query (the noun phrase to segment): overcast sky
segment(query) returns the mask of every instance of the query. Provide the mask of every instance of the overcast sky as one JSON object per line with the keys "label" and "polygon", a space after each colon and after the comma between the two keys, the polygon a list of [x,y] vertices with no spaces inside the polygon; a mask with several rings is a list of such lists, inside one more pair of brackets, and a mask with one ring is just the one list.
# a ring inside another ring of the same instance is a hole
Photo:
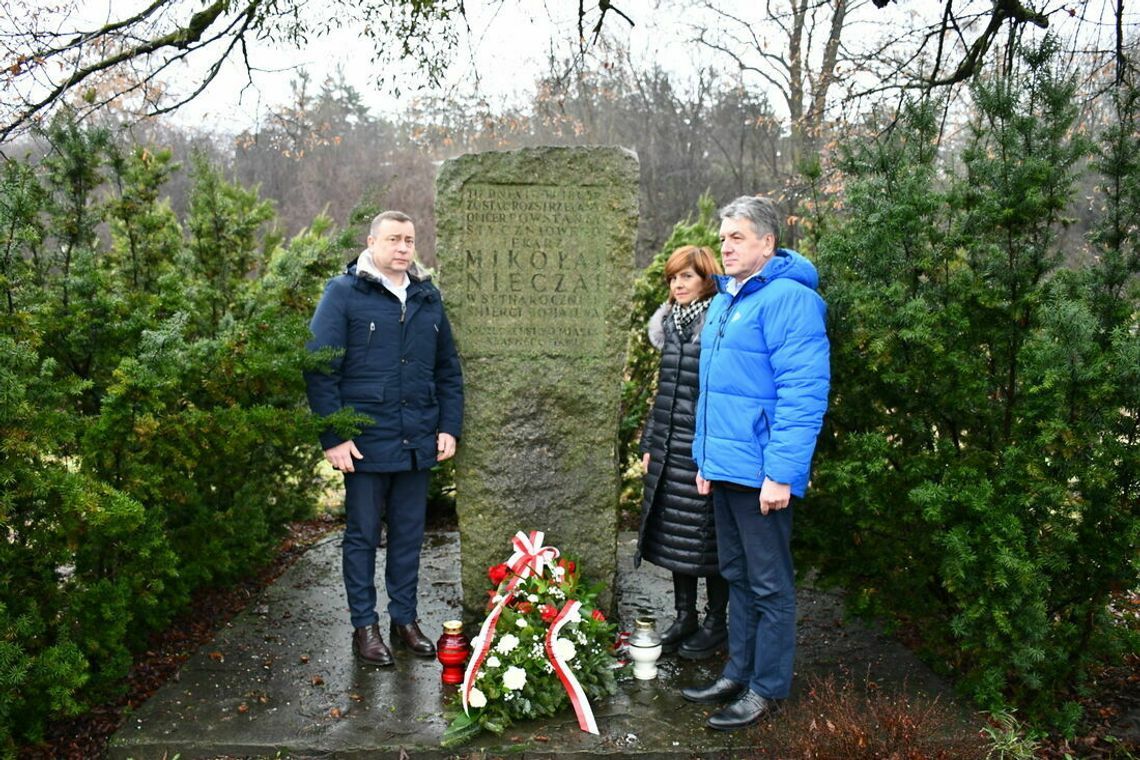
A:
{"label": "overcast sky", "polygon": [[[466,0],[467,28],[463,28],[442,88],[431,93],[437,95],[479,93],[494,107],[527,104],[532,99],[535,79],[546,73],[550,54],[563,61],[576,49],[578,4],[564,0]],[[315,88],[340,65],[375,114],[399,114],[423,91],[409,85],[399,98],[377,86],[377,69],[371,62],[375,42],[351,28],[313,41],[302,49],[275,49],[254,40],[249,55],[256,72],[251,87],[241,58],[235,56],[205,93],[180,110],[174,118],[184,125],[231,133],[258,129],[268,111],[290,102],[290,82],[303,66]],[[740,75],[724,58],[693,42],[696,28],[716,29],[715,14],[697,0],[613,0],[636,23],[632,27],[612,10],[605,22],[605,33],[629,53],[635,66],[644,69],[657,64],[673,75],[673,85],[684,91],[699,69],[715,64],[733,78]],[[868,0],[851,0],[844,46],[861,47],[937,20],[941,4],[928,0],[901,0],[877,11]],[[1097,38],[1092,47],[1111,47],[1100,36],[1111,36],[1111,0],[1040,0],[1053,14],[1054,29],[1061,32],[1072,10],[1086,20],[1101,19],[1084,27]],[[707,4],[742,17],[763,52],[781,54],[787,45],[763,19],[758,0],[708,0]],[[150,3],[146,0],[79,0],[75,13],[98,20],[121,15],[127,3]],[[173,89],[192,90],[202,73],[185,67],[172,83]],[[410,61],[405,63],[402,81],[409,83],[425,79]],[[750,88],[763,91],[771,86],[755,74],[744,82]],[[784,110],[782,100],[774,91],[767,94],[778,115]],[[964,0],[956,5],[989,8],[988,0]],[[302,6],[315,16],[328,12],[324,6]],[[726,43],[735,50],[751,46],[751,41]],[[1130,37],[1134,34],[1135,12],[1129,13]],[[596,1],[586,3],[592,10],[590,24],[596,17]],[[859,82],[841,73],[844,85]]]}
{"label": "overcast sky", "polygon": [[[466,3],[470,33],[463,31],[442,91],[446,93],[479,91],[494,106],[525,103],[531,98],[535,79],[546,71],[551,45],[560,58],[569,54],[576,35],[576,4],[564,2],[497,3],[475,0]],[[418,93],[410,87],[398,98],[375,87],[376,69],[369,63],[372,42],[352,31],[342,30],[301,50],[276,50],[266,47],[255,50],[255,66],[278,71],[255,74],[256,88],[245,87],[248,78],[240,61],[232,61],[207,91],[207,97],[199,98],[178,112],[178,122],[231,132],[256,127],[267,109],[289,101],[289,84],[299,67],[305,67],[316,86],[342,64],[351,84],[363,94],[368,105],[377,113],[404,108]],[[608,35],[627,46],[635,60],[644,63],[657,62],[683,77],[710,61],[710,53],[686,42],[693,35],[690,25],[668,7],[671,0],[621,0],[617,5],[637,22],[633,27],[614,14],[607,16],[605,28]],[[409,79],[417,74],[409,69]]]}

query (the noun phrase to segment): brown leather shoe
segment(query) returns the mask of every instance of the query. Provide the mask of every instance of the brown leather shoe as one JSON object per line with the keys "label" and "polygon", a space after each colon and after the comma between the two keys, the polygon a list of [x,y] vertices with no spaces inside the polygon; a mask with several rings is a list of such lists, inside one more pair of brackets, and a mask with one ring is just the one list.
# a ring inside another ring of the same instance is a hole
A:
{"label": "brown leather shoe", "polygon": [[352,639],[352,647],[354,655],[364,661],[381,666],[390,666],[394,664],[394,659],[391,652],[383,640],[377,623],[369,626],[355,628]]}
{"label": "brown leather shoe", "polygon": [[392,640],[394,644],[401,644],[411,650],[415,655],[423,657],[434,657],[436,653],[434,644],[423,634],[417,623],[415,621],[400,626],[392,622],[390,630]]}

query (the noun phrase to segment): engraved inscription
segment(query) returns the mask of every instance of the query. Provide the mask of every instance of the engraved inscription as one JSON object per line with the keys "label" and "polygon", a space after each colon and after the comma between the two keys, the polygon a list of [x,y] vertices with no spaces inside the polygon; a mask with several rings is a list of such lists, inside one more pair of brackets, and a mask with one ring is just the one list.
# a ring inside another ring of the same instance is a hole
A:
{"label": "engraved inscription", "polygon": [[606,290],[614,268],[607,248],[607,225],[614,224],[605,203],[606,187],[471,184],[464,187],[459,198],[463,217],[462,254],[447,284],[448,295],[461,305],[455,317],[465,353],[483,355],[523,354],[582,355],[604,350]]}

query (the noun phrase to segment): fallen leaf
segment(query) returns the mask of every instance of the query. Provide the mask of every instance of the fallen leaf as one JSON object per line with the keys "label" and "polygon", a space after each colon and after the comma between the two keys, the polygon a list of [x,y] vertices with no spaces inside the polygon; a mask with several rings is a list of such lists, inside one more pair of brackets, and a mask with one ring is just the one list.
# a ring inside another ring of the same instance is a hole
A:
{"label": "fallen leaf", "polygon": [[247,703],[243,702],[243,703],[239,704],[237,708],[237,712],[243,714],[247,713],[249,711],[249,707]]}
{"label": "fallen leaf", "polygon": [[313,675],[310,680],[312,686],[319,686],[324,684],[323,676],[318,675]]}
{"label": "fallen leaf", "polygon": [[332,718],[336,719],[340,719],[342,717],[342,713],[341,709],[337,707],[330,708],[329,714]]}

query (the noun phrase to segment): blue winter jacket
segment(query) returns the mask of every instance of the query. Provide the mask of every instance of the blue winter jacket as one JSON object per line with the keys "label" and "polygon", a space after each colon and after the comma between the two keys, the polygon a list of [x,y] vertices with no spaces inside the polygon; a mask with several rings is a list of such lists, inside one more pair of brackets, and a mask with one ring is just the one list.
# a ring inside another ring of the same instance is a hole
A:
{"label": "blue winter jacket", "polygon": [[808,483],[812,456],[827,404],[830,377],[828,341],[825,328],[825,303],[815,290],[819,280],[813,264],[794,251],[779,248],[760,274],[745,282],[735,297],[726,292],[727,276],[718,276],[718,293],[710,307],[701,336],[700,385],[693,456],[702,476],[709,481],[726,481],[759,489],[766,477],[778,483],[790,484],[792,493],[802,498]]}
{"label": "blue winter jacket", "polygon": [[[373,419],[352,439],[364,457],[353,464],[358,471],[393,472],[431,468],[436,462],[438,432],[460,437],[463,403],[461,366],[439,292],[426,276],[410,272],[405,305],[376,278],[357,274],[355,262],[344,273],[329,282],[309,326],[313,336],[306,346],[312,351],[327,347],[339,350],[324,370],[305,373],[310,409],[323,417],[348,407]],[[345,441],[330,428],[320,435],[321,448],[328,449]]]}

